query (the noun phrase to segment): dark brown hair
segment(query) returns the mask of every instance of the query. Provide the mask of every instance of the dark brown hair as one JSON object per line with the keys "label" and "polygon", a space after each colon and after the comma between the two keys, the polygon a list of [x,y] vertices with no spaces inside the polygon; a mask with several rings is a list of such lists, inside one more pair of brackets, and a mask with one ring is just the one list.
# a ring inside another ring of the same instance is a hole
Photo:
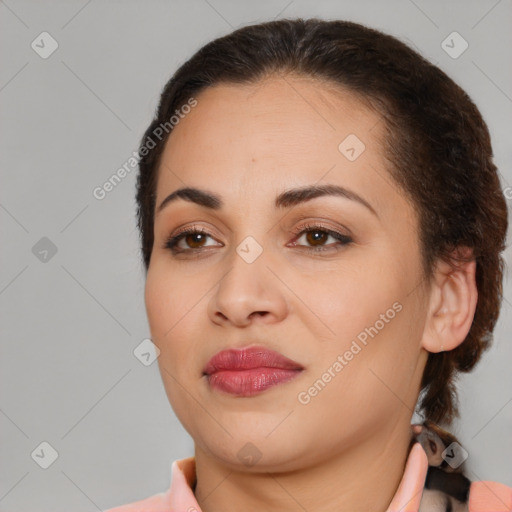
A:
{"label": "dark brown hair", "polygon": [[[459,416],[455,383],[456,371],[469,372],[490,344],[502,301],[503,261],[499,253],[504,250],[508,224],[507,207],[494,162],[489,133],[480,113],[467,94],[442,71],[396,38],[356,23],[338,20],[328,21],[313,19],[286,19],[246,26],[206,44],[179,68],[165,86],[154,118],[141,140],[137,188],[138,218],[144,264],[147,271],[152,253],[157,173],[160,159],[168,134],[157,139],[154,135],[191,97],[207,87],[221,83],[250,84],[271,76],[292,73],[317,79],[352,91],[383,117],[385,132],[385,151],[390,175],[415,207],[419,221],[419,239],[423,259],[424,279],[431,280],[437,258],[455,264],[465,258],[455,250],[460,247],[470,247],[474,253],[469,259],[476,259],[477,307],[470,331],[462,344],[448,352],[430,353],[421,383],[420,408],[425,418],[435,422],[451,423],[454,416]],[[156,141],[156,145],[149,150],[148,140]]]}

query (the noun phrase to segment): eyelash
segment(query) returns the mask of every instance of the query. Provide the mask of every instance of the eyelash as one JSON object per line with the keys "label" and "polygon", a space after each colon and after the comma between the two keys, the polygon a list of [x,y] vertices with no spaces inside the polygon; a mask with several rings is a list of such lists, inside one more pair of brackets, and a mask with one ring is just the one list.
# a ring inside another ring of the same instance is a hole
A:
{"label": "eyelash", "polygon": [[[307,247],[305,248],[313,253],[336,251],[340,250],[345,246],[351,244],[353,241],[351,237],[326,228],[320,225],[314,224],[305,224],[293,233],[296,239],[297,238],[310,231],[320,231],[318,232],[326,233],[336,239],[340,244],[340,246],[333,248],[326,248],[325,246],[313,247]],[[164,243],[164,249],[170,250],[173,254],[197,252],[202,250],[200,249],[183,249],[177,248],[177,244],[185,237],[190,234],[199,234],[207,236],[212,236],[200,227],[191,227],[186,229],[173,236],[168,237]],[[298,246],[302,248],[306,246]]]}

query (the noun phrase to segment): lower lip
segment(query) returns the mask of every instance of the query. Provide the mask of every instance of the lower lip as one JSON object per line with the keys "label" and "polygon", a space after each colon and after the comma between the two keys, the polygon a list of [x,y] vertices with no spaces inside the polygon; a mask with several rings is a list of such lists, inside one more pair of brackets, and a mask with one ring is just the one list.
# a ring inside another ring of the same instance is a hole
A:
{"label": "lower lip", "polygon": [[261,367],[247,370],[218,371],[208,376],[208,381],[211,387],[227,393],[239,396],[253,396],[269,388],[288,381],[296,377],[302,370],[291,370],[276,368]]}

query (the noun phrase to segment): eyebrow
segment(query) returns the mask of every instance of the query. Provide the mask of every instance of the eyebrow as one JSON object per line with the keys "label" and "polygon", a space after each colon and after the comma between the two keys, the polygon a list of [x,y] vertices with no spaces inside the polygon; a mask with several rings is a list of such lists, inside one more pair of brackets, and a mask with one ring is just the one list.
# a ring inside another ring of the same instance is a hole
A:
{"label": "eyebrow", "polygon": [[[377,217],[377,213],[370,203],[355,192],[351,190],[341,186],[330,184],[324,185],[315,185],[292,189],[282,192],[275,200],[275,208],[288,208],[321,196],[340,196],[357,202],[363,205]],[[224,204],[220,196],[208,191],[192,187],[187,187],[176,190],[163,200],[157,210],[157,214],[161,212],[167,205],[178,199],[182,199],[210,209],[217,210],[221,209]]]}

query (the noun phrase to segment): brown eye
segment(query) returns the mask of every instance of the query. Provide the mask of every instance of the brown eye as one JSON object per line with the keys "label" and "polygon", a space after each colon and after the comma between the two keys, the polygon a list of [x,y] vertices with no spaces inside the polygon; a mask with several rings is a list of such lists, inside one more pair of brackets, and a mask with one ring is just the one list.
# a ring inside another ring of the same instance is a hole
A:
{"label": "brown eye", "polygon": [[207,235],[204,234],[199,232],[194,232],[196,233],[190,233],[183,237],[183,239],[189,247],[193,248],[197,248],[202,247],[205,241]]}
{"label": "brown eye", "polygon": [[307,242],[314,246],[318,243],[321,245],[327,240],[329,235],[327,232],[320,230],[312,230],[308,232],[307,231],[306,238]]}
{"label": "brown eye", "polygon": [[[213,240],[212,236],[201,228],[192,227],[181,232],[174,236],[169,237],[165,242],[164,248],[169,249],[174,253],[184,252],[190,252],[194,250],[198,250],[209,247],[213,244],[206,243],[209,237]],[[186,243],[186,248],[180,246],[182,242]]]}
{"label": "brown eye", "polygon": [[[339,250],[353,242],[352,238],[348,236],[319,225],[306,224],[301,227],[298,232],[293,233],[299,235],[293,245],[296,246],[301,246],[313,252],[328,251],[332,250],[333,251]],[[330,237],[334,240],[334,244],[326,245],[326,244]],[[304,238],[306,245],[297,242]]]}
{"label": "brown eye", "polygon": [[437,450],[437,445],[434,441],[430,440],[429,443],[430,448],[433,454],[436,454]]}

